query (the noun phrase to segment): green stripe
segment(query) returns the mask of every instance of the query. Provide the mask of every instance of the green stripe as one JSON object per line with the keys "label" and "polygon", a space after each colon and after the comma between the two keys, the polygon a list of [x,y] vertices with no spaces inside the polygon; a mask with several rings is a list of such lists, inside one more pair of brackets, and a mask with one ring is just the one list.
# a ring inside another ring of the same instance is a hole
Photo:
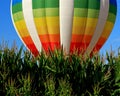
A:
{"label": "green stripe", "polygon": [[[59,9],[57,8],[50,8],[44,9],[46,8],[42,8],[40,9],[34,9],[33,12],[34,17],[36,18],[48,16],[48,17],[59,16]],[[46,10],[46,14],[45,12]]]}
{"label": "green stripe", "polygon": [[46,11],[46,16],[49,17],[55,16],[59,16],[59,8],[47,8]]}
{"label": "green stripe", "polygon": [[116,19],[116,15],[112,14],[114,13],[110,13],[109,12],[107,21],[109,21],[113,23],[114,23]]}
{"label": "green stripe", "polygon": [[86,8],[91,9],[100,9],[100,2],[97,0],[74,0],[74,8],[85,8],[88,9]]}
{"label": "green stripe", "polygon": [[22,12],[18,12],[14,14],[13,13],[13,18],[14,22],[19,21],[24,19],[23,14]]}
{"label": "green stripe", "polygon": [[32,5],[33,3],[32,7],[33,5],[33,9],[44,8],[59,8],[59,0],[32,0]]}
{"label": "green stripe", "polygon": [[36,17],[34,18],[45,17],[45,8],[40,8],[42,9],[33,9],[33,16]]}
{"label": "green stripe", "polygon": [[45,8],[45,0],[32,0],[32,5],[33,9],[44,8]]}
{"label": "green stripe", "polygon": [[99,10],[89,9],[75,8],[74,11],[74,16],[77,17],[83,17],[94,18],[98,18],[99,14]]}
{"label": "green stripe", "polygon": [[99,16],[99,10],[88,9],[88,13],[87,17],[92,18],[98,18]]}
{"label": "green stripe", "polygon": [[59,0],[45,0],[45,7],[48,8],[59,8]]}
{"label": "green stripe", "polygon": [[[74,13],[74,17],[83,17],[94,18],[98,18],[99,12],[98,10],[88,9],[90,10],[85,9],[75,8],[74,11],[75,9]],[[46,9],[48,11],[46,15],[45,14],[45,9],[42,8],[43,9],[34,9],[33,12],[34,18],[45,17],[46,16],[50,17],[55,16],[59,16],[59,12],[57,11],[60,9],[56,8],[53,9],[53,8]],[[23,13],[22,12],[18,12],[14,14],[13,15],[14,21],[18,21],[23,19],[24,17],[23,18]],[[87,11],[89,13],[87,16]],[[51,9],[51,13],[50,11]],[[95,14],[97,15],[94,15]]]}
{"label": "green stripe", "polygon": [[109,21],[113,23],[115,22],[116,18],[117,10],[116,6],[112,5],[111,4],[109,8],[109,12],[108,16],[107,21]]}
{"label": "green stripe", "polygon": [[116,6],[110,5],[109,12],[115,14],[116,16],[117,10]]}
{"label": "green stripe", "polygon": [[13,14],[17,12],[22,11],[22,3],[17,3],[16,5],[12,6],[12,12]]}

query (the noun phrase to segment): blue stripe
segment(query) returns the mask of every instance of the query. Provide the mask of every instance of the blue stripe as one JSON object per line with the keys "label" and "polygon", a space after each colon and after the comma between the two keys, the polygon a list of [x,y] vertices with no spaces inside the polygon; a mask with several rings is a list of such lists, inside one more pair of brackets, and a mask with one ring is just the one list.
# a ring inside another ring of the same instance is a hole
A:
{"label": "blue stripe", "polygon": [[110,4],[115,5],[113,6],[117,6],[117,1],[115,0],[110,0]]}
{"label": "blue stripe", "polygon": [[18,3],[22,3],[22,0],[13,0],[12,3],[12,5],[14,5]]}
{"label": "blue stripe", "polygon": [[[12,5],[14,5],[18,3],[22,3],[22,0],[13,0],[12,3]],[[110,4],[117,6],[117,4],[116,0],[110,0]],[[101,1],[99,0],[98,0],[99,2]]]}

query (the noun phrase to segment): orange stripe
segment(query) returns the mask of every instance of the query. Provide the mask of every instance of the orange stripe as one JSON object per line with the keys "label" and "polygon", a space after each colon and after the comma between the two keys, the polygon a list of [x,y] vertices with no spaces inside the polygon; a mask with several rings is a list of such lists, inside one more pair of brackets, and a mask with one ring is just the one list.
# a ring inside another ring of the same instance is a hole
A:
{"label": "orange stripe", "polygon": [[[72,39],[70,49],[72,53],[75,49],[76,50],[80,53],[83,52],[81,53],[85,52],[85,51],[89,44],[92,38],[92,35],[72,35]],[[84,37],[84,38],[83,39],[83,37]]]}
{"label": "orange stripe", "polygon": [[32,44],[33,42],[30,36],[27,36],[22,38],[25,43],[28,44]]}
{"label": "orange stripe", "polygon": [[49,35],[50,41],[51,42],[60,42],[60,34],[51,34]]}
{"label": "orange stripe", "polygon": [[93,50],[92,53],[94,52],[98,52],[106,41],[109,36],[111,32],[113,27],[113,23],[112,23],[108,21],[107,21],[101,36],[98,41]]}
{"label": "orange stripe", "polygon": [[72,38],[71,42],[82,42],[83,36],[85,35],[80,35],[72,34]]}
{"label": "orange stripe", "polygon": [[41,43],[44,42],[50,42],[49,39],[49,35],[47,34],[45,35],[39,35],[39,36]]}
{"label": "orange stripe", "polygon": [[92,35],[79,35],[73,34],[72,37],[72,42],[82,42],[80,43],[84,42],[82,43],[86,42],[87,43],[91,41]]}
{"label": "orange stripe", "polygon": [[110,29],[107,29],[103,31],[101,36],[105,38],[108,38],[110,34],[112,31],[111,27]]}
{"label": "orange stripe", "polygon": [[96,43],[99,45],[103,45],[107,39],[108,38],[100,37],[98,42]]}
{"label": "orange stripe", "polygon": [[[87,25],[85,30],[84,26],[75,26],[74,28],[73,26],[72,34],[79,34],[84,35],[82,34],[93,35],[96,27],[90,26],[92,27],[87,27]],[[86,32],[87,33],[85,33],[85,32]]]}
{"label": "orange stripe", "polygon": [[[60,35],[58,34],[47,34],[45,35],[39,35],[41,43],[42,42],[60,42]],[[49,40],[49,38],[50,38],[50,39]]]}
{"label": "orange stripe", "polygon": [[85,32],[85,27],[83,26],[74,26],[72,30],[72,34],[84,34]]}
{"label": "orange stripe", "polygon": [[92,35],[84,35],[82,42],[83,43],[90,43],[91,39],[92,39]]}

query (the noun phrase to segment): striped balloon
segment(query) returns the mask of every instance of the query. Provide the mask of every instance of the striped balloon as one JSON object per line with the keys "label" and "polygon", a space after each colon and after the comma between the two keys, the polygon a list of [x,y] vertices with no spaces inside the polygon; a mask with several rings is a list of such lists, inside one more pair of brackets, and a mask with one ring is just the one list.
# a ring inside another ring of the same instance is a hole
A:
{"label": "striped balloon", "polygon": [[75,50],[78,50],[78,52],[84,51],[86,53],[90,53],[95,51],[99,51],[102,46],[105,42],[109,36],[113,28],[116,17],[117,7],[116,0],[12,0],[11,5],[11,14],[13,22],[14,25],[18,34],[22,41],[31,52],[36,56],[40,53],[43,48],[46,52],[49,49],[54,50],[55,48],[59,48],[62,46],[67,53],[71,52]]}

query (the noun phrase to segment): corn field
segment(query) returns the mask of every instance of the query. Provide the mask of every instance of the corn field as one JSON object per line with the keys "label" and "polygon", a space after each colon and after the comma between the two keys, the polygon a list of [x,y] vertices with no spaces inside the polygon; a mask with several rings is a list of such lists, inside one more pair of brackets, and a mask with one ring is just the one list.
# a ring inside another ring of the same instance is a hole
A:
{"label": "corn field", "polygon": [[115,55],[110,53],[110,54],[106,52],[106,56],[101,56],[98,54],[92,55],[94,56],[89,56],[83,57],[82,55],[74,53],[73,54],[65,55],[62,49],[60,50],[56,50],[53,52],[49,51],[49,53],[41,52],[39,56],[37,57],[33,57],[30,53],[29,51],[24,51],[22,46],[18,51],[17,47],[10,48],[1,46],[0,49],[0,96],[120,96],[120,55],[119,51],[117,56],[113,56]]}

